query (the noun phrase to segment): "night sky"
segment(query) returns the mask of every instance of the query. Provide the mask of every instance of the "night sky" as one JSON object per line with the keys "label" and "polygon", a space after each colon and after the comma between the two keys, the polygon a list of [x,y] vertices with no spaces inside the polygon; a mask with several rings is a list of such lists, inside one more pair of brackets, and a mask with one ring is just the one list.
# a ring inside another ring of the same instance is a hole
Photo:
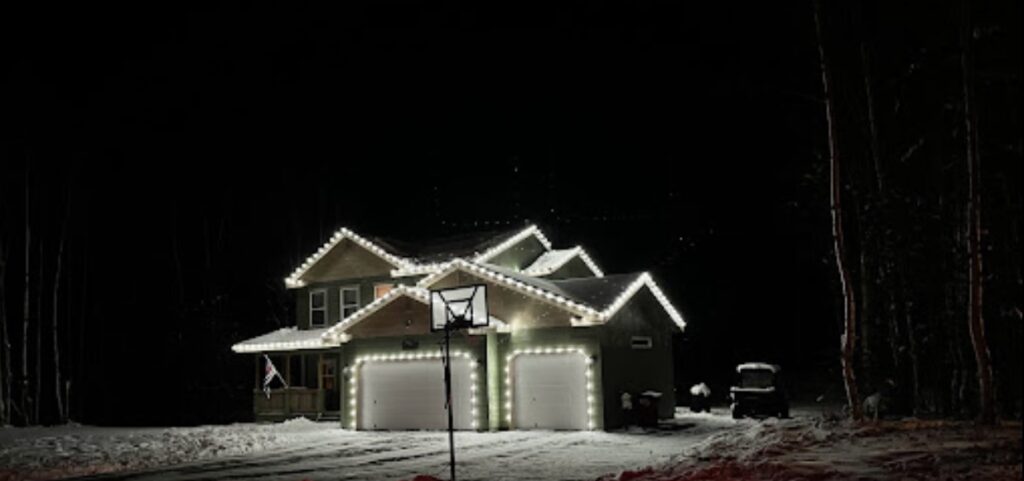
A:
{"label": "night sky", "polygon": [[[284,2],[102,5],[81,3],[58,10],[38,3],[2,16],[7,71],[4,98],[3,178],[6,229],[19,232],[26,163],[37,204],[38,228],[52,250],[67,193],[72,192],[68,333],[71,370],[87,388],[72,417],[98,423],[181,423],[244,418],[253,381],[251,359],[230,353],[230,344],[293,322],[283,278],[338,227],[410,241],[453,233],[539,224],[558,248],[582,244],[607,273],[650,270],[690,324],[681,341],[681,384],[707,379],[721,391],[737,361],[765,360],[826,379],[838,401],[838,285],[830,255],[823,110],[810,2],[665,2],[541,4],[386,1],[304,6]],[[146,392],[166,393],[143,407],[137,401]],[[197,400],[215,398],[218,406],[187,409]],[[20,285],[8,285],[9,296],[20,296]]]}

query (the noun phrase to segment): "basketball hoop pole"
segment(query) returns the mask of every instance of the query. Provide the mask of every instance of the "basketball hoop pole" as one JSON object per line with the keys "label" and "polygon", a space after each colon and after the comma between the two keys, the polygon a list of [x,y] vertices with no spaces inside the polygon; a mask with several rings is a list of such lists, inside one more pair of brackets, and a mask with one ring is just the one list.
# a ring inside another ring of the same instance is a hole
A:
{"label": "basketball hoop pole", "polygon": [[447,322],[445,326],[444,365],[444,374],[446,393],[446,403],[448,422],[448,430],[450,453],[450,467],[451,481],[456,481],[455,466],[454,432],[453,427],[453,411],[451,390],[450,343],[451,332],[454,327],[452,322]]}
{"label": "basketball hoop pole", "polygon": [[[486,285],[479,284],[431,291],[430,301],[431,321],[431,332],[444,330],[444,342],[442,346],[442,357],[444,372],[445,394],[448,423],[448,431],[450,455],[450,469],[451,481],[456,481],[456,466],[454,440],[454,425],[453,418],[451,360],[450,345],[452,332],[463,328],[486,327],[490,324],[486,300]],[[471,425],[476,426],[475,419]],[[447,299],[445,294],[451,295]]]}

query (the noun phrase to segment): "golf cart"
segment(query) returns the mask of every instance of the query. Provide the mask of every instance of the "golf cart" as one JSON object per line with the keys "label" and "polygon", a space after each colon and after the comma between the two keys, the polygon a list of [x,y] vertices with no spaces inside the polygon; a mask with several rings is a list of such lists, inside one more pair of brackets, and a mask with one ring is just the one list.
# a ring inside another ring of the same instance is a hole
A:
{"label": "golf cart", "polygon": [[731,408],[733,419],[739,419],[745,416],[777,416],[781,418],[789,418],[789,404],[780,380],[780,366],[763,363],[745,363],[736,366],[738,385],[730,387],[730,394],[732,401]]}

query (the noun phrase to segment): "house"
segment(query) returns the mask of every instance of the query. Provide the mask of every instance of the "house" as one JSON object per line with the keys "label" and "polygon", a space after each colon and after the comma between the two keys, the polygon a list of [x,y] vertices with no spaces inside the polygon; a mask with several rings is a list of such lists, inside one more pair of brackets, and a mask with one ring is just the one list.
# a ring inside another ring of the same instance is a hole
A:
{"label": "house", "polygon": [[[259,421],[299,416],[338,420],[349,429],[443,429],[447,427],[439,343],[444,335],[430,331],[429,290],[481,283],[486,286],[490,326],[458,332],[452,339],[452,401],[456,429],[611,429],[625,424],[622,393],[660,392],[659,417],[670,418],[674,408],[672,336],[686,327],[683,319],[648,273],[605,274],[581,246],[556,250],[536,225],[513,231],[476,234],[412,245],[364,236],[343,228],[284,280],[296,296],[297,325],[237,343],[232,350],[255,357],[254,411]],[[268,396],[262,390],[265,359],[270,359],[287,383],[287,388],[275,383]]]}

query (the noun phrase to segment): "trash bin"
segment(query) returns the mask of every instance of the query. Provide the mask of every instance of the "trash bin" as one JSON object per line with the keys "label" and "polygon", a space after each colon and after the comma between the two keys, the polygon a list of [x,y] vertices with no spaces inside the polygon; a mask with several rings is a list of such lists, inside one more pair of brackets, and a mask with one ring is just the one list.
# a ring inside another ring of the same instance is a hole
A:
{"label": "trash bin", "polygon": [[658,405],[662,393],[655,391],[646,391],[637,395],[637,401],[635,407],[637,420],[637,424],[642,427],[658,427]]}
{"label": "trash bin", "polygon": [[690,411],[699,413],[703,411],[710,412],[710,396],[711,392],[705,383],[701,382],[691,387],[690,392],[691,396],[690,401]]}

